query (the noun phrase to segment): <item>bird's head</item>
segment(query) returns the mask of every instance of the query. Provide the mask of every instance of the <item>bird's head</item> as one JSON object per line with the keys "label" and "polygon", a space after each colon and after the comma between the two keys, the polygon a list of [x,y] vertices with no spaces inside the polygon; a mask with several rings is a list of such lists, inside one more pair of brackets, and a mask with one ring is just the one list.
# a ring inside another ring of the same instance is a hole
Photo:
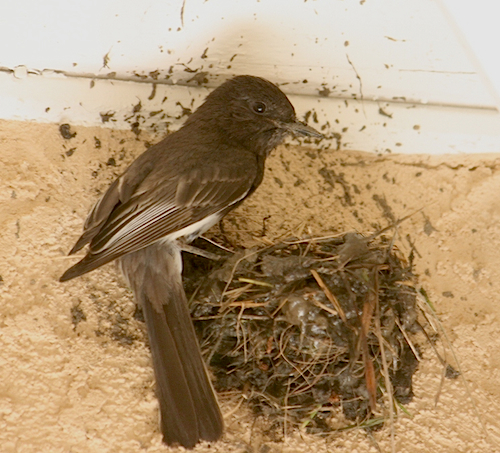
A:
{"label": "bird's head", "polygon": [[258,153],[267,155],[274,148],[283,141],[286,135],[291,134],[318,137],[323,136],[311,127],[297,120],[294,108],[284,93],[274,84],[264,79],[257,77],[245,75],[234,77],[221,85],[208,96],[204,103],[192,116],[188,121],[192,121],[201,115],[206,118],[210,118],[227,138]]}

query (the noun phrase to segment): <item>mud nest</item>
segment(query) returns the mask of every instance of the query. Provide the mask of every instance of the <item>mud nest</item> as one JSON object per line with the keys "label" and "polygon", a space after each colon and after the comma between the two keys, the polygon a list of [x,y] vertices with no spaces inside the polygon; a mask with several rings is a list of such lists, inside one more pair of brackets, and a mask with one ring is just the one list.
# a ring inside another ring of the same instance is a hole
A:
{"label": "mud nest", "polygon": [[[231,253],[218,252],[209,245],[209,250],[220,255],[217,261],[186,253],[184,274],[187,294],[203,354],[215,378],[214,385],[219,392],[235,391],[244,396],[254,413],[267,416],[273,427],[282,429],[283,424],[306,427],[311,432],[329,432],[332,428],[331,415],[343,411],[347,426],[354,421],[368,425],[387,403],[383,396],[390,386],[393,401],[404,404],[412,399],[412,377],[417,367],[418,346],[415,338],[417,333],[422,331],[416,299],[416,279],[411,270],[411,265],[393,245],[390,238],[380,235],[368,238],[352,232],[335,237],[306,239],[291,239],[265,247],[241,250]],[[207,250],[206,241],[196,243]]]}

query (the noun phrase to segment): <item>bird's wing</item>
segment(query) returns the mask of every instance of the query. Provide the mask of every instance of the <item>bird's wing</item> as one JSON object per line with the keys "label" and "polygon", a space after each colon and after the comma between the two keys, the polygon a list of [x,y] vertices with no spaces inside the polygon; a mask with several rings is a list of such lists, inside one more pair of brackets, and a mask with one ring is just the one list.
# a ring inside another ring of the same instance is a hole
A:
{"label": "bird's wing", "polygon": [[73,254],[92,241],[111,214],[116,207],[130,200],[134,193],[148,175],[152,171],[154,167],[152,162],[148,162],[137,169],[128,169],[124,174],[117,178],[102,197],[96,202],[88,215],[84,225],[84,232],[71,250],[69,254]]}
{"label": "bird's wing", "polygon": [[108,191],[92,210],[85,224],[86,228],[82,236],[71,252],[90,242],[89,252],[85,258],[67,271],[60,279],[64,281],[90,271],[125,254],[141,249],[162,238],[170,236],[174,238],[203,231],[218,221],[225,212],[244,198],[251,190],[256,177],[256,166],[238,162],[238,164],[225,166],[207,164],[202,168],[194,169],[166,180],[161,180],[151,177],[153,172],[148,173],[126,201],[120,195],[128,184],[119,179],[111,186]]}

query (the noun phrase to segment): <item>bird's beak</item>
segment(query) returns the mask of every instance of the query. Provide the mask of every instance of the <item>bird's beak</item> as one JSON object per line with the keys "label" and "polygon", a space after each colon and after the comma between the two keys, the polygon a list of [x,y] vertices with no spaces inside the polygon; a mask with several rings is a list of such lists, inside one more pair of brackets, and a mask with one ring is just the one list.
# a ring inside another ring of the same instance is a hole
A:
{"label": "bird's beak", "polygon": [[321,138],[324,136],[313,128],[297,120],[293,120],[295,121],[289,123],[283,124],[284,128],[293,134],[298,135],[303,135],[313,137]]}

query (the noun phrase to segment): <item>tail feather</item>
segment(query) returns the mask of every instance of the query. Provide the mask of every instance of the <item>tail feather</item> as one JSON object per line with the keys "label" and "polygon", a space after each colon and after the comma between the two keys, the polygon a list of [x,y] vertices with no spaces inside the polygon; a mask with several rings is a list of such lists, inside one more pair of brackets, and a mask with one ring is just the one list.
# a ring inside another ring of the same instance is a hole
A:
{"label": "tail feather", "polygon": [[165,443],[170,445],[179,444],[190,449],[201,440],[214,441],[221,437],[223,429],[223,420],[216,397],[205,367],[187,305],[186,297],[182,286],[181,273],[182,267],[179,248],[174,244],[156,243],[144,249],[119,258],[118,262],[144,312],[153,360],[161,417],[161,428]]}

